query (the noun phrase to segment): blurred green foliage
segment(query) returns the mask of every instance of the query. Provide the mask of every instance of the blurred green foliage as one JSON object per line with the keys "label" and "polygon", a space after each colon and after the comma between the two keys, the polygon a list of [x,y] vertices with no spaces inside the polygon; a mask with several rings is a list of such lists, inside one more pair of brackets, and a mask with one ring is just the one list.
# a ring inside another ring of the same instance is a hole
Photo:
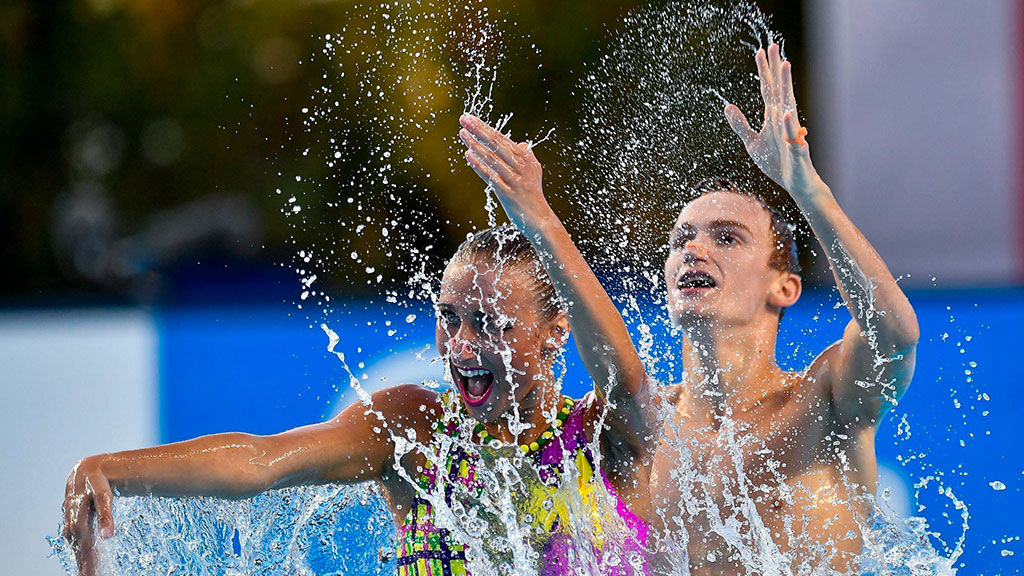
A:
{"label": "blurred green foliage", "polygon": [[[0,6],[0,222],[0,251],[6,272],[0,299],[19,304],[110,292],[77,274],[55,247],[52,235],[54,208],[69,189],[84,182],[101,183],[116,216],[110,234],[133,234],[152,214],[217,191],[239,193],[258,204],[266,234],[257,258],[269,266],[287,261],[306,242],[304,229],[290,227],[281,213],[283,201],[274,191],[285,178],[298,173],[311,180],[344,182],[344,174],[330,174],[324,163],[301,155],[303,128],[298,111],[321,84],[354,82],[333,76],[315,56],[323,47],[323,35],[339,31],[361,11],[354,2],[237,0],[214,2],[175,0],[8,0]],[[516,28],[504,38],[514,53],[527,53],[535,43],[543,70],[543,83],[535,65],[508,63],[494,103],[516,113],[511,128],[517,135],[538,134],[545,126],[572,130],[573,88],[581,68],[593,61],[623,15],[644,2],[497,0],[484,3],[514,21]],[[418,149],[416,162],[435,176],[418,185],[431,188],[436,199],[423,204],[444,227],[445,254],[461,239],[460,222],[484,222],[483,201],[467,201],[467,188],[478,195],[480,186],[469,170],[450,172],[445,149]],[[787,38],[789,53],[799,59],[802,29],[798,2],[759,2]],[[453,138],[457,129],[455,117],[440,119],[431,129]],[[540,152],[542,162],[555,162]]]}

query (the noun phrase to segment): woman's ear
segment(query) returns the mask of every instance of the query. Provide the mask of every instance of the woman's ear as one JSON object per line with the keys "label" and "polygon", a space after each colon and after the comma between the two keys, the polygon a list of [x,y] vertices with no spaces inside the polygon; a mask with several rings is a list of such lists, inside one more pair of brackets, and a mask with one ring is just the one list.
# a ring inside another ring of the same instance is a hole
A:
{"label": "woman's ear", "polygon": [[556,353],[564,347],[569,337],[571,330],[567,317],[564,313],[560,313],[555,318],[548,323],[546,335],[543,346],[543,351],[547,353]]}
{"label": "woman's ear", "polygon": [[788,272],[780,273],[769,295],[768,300],[768,305],[778,308],[786,308],[796,303],[802,292],[802,280],[800,276],[794,273]]}

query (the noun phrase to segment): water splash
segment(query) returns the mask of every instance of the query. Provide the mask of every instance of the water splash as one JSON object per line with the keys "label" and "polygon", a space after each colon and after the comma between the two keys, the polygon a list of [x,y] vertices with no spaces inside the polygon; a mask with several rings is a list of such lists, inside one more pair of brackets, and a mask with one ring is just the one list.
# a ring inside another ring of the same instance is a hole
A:
{"label": "water splash", "polygon": [[[282,211],[291,227],[319,237],[298,247],[292,265],[301,282],[301,298],[294,304],[308,315],[313,326],[326,319],[343,303],[331,298],[331,286],[342,286],[406,308],[432,302],[431,286],[451,251],[447,239],[473,229],[480,205],[475,202],[441,202],[438,195],[477,188],[464,182],[463,146],[456,136],[459,114],[470,112],[504,131],[513,113],[495,111],[495,94],[509,91],[509,60],[525,65],[537,62],[539,53],[511,21],[482,0],[452,3],[423,0],[400,0],[383,4],[368,4],[350,12],[340,31],[323,36],[323,49],[302,64],[322,70],[321,83],[301,106],[295,142],[316,177],[282,175],[281,196],[289,199]],[[461,207],[459,213],[437,215],[438,204]],[[488,196],[488,225],[494,225],[496,202]],[[409,330],[394,330],[397,341]],[[384,268],[398,272],[386,277]]]}
{"label": "water splash", "polygon": [[[561,141],[565,167],[573,176],[565,196],[576,205],[575,227],[599,230],[579,242],[593,268],[610,271],[611,293],[640,339],[638,348],[649,371],[664,382],[678,382],[684,366],[677,350],[681,334],[664,313],[650,313],[664,305],[665,287],[658,275],[648,272],[664,262],[665,238],[694,184],[709,177],[726,177],[742,188],[764,191],[778,190],[757,169],[723,117],[724,102],[735,103],[752,118],[763,107],[752,62],[755,51],[781,39],[766,16],[750,3],[678,1],[628,14],[597,61],[588,66],[576,89],[579,121],[571,141]],[[882,503],[845,481],[826,494],[790,484],[775,451],[794,447],[799,429],[787,444],[756,443],[757,431],[726,413],[720,428],[710,435],[691,429],[666,429],[661,448],[675,454],[676,468],[664,472],[682,502],[660,508],[665,531],[661,539],[657,572],[684,574],[689,567],[726,562],[738,573],[779,574],[844,574],[843,566],[862,565],[880,573],[933,574],[940,566],[952,571],[967,529],[967,509],[939,479],[940,490],[962,521],[950,547],[919,517],[906,520],[882,513]],[[763,511],[768,500],[803,511],[822,498],[858,511],[858,530],[821,544],[798,522],[799,512],[781,524]],[[837,246],[838,274],[863,288],[853,305],[867,334],[877,377],[866,386],[881,386],[890,405],[896,405],[895,389],[881,377],[895,357],[879,349],[873,284]],[[840,474],[851,478],[854,467],[841,447],[849,444],[850,438],[840,433],[826,438],[822,448],[835,460]],[[771,192],[766,196],[804,230],[809,230],[792,201]],[[862,558],[836,551],[861,537],[865,543]],[[937,476],[937,472],[924,464],[919,477]],[[665,406],[665,419],[672,419],[674,406]],[[900,433],[909,434],[910,424],[904,420]],[[654,338],[653,333],[670,334],[673,338]],[[843,323],[821,329],[842,329]]]}
{"label": "water splash", "polygon": [[[395,535],[391,517],[376,489],[372,485],[342,486],[335,485],[274,490],[246,500],[232,501],[207,498],[171,498],[137,497],[117,498],[114,508],[115,535],[98,544],[101,574],[192,574],[197,576],[231,574],[393,574],[395,569],[392,554]],[[57,557],[68,574],[75,574],[74,556],[61,538],[51,538],[52,554]]]}
{"label": "water splash", "polygon": [[[302,109],[302,122],[311,144],[302,154],[338,173],[354,174],[349,181],[313,181],[298,175],[282,189],[285,216],[293,226],[307,228],[334,222],[321,241],[298,250],[294,265],[302,287],[297,306],[312,307],[327,319],[334,307],[324,283],[335,268],[352,268],[345,280],[366,286],[392,304],[437,300],[432,280],[447,253],[439,250],[443,227],[419,201],[433,193],[411,182],[445,177],[420,162],[445,149],[448,169],[462,161],[453,138],[441,144],[429,137],[429,126],[467,110],[505,130],[511,115],[495,116],[493,97],[507,55],[489,12],[479,1],[443,9],[428,1],[377,6],[324,41],[324,51],[313,62],[324,68],[325,83]],[[675,382],[681,367],[676,351],[654,337],[655,333],[679,334],[664,316],[649,316],[647,303],[664,303],[656,255],[687,186],[713,172],[744,183],[757,174],[720,116],[723,99],[752,111],[757,108],[756,80],[747,72],[733,72],[757,48],[777,39],[764,16],[748,4],[723,8],[690,2],[629,15],[608,52],[586,72],[576,92],[581,104],[579,140],[563,143],[569,169],[581,184],[566,191],[587,210],[586,227],[596,226],[600,243],[584,243],[596,266],[624,271],[618,297],[628,320],[641,335],[639,349],[650,372]],[[114,511],[119,535],[103,544],[104,562],[110,573],[392,573],[393,521],[371,487],[322,487],[272,492],[247,501],[119,499]],[[688,543],[709,535],[692,532],[698,517],[747,570],[763,574],[829,574],[830,551],[808,545],[802,561],[779,549],[757,506],[766,479],[788,503],[803,497],[781,482],[781,472],[766,451],[763,470],[752,470],[741,456],[752,448],[742,427],[727,419],[720,437],[722,450],[713,464],[731,470],[735,481],[680,466],[670,472],[681,493],[704,495],[684,500],[680,511],[663,511],[672,536],[661,541],[659,572],[685,575],[690,563]],[[475,502],[445,501],[441,493],[422,492],[459,539],[481,544],[471,549],[470,562],[475,574],[533,573],[537,559],[536,538],[521,497],[537,474],[514,457],[515,448],[481,450],[488,491]],[[864,550],[862,565],[878,574],[950,574],[963,546],[968,511],[937,475],[923,475],[917,493],[934,485],[960,515],[963,530],[943,555],[933,545],[941,537],[918,516],[903,520],[869,497],[860,503],[871,512],[861,527]],[[602,534],[594,533],[593,511],[568,489],[560,496],[571,525],[571,558],[582,574],[598,574],[610,563],[627,562],[639,571],[637,559],[595,555],[594,540],[621,541],[610,499],[597,488]],[[444,463],[427,445],[389,430],[397,447],[395,461],[415,450]],[[382,260],[399,258],[404,278],[396,285],[377,271]],[[332,113],[341,108],[367,111],[355,124],[337,127]],[[692,460],[688,438],[677,430],[668,440],[684,462]],[[338,337],[323,323],[330,350],[345,364]],[[366,405],[370,397],[345,363],[351,386]],[[54,539],[54,550],[67,570],[72,570],[66,546]],[[575,467],[567,466],[562,486],[576,486]],[[518,413],[513,413],[508,427],[522,431]],[[488,197],[488,221],[494,222],[496,204]],[[904,461],[917,465],[925,459],[913,454]],[[355,79],[344,85],[327,81],[339,78]],[[407,325],[417,321],[413,314],[403,313]],[[714,494],[733,499],[727,507]],[[441,451],[467,446],[451,443]]]}

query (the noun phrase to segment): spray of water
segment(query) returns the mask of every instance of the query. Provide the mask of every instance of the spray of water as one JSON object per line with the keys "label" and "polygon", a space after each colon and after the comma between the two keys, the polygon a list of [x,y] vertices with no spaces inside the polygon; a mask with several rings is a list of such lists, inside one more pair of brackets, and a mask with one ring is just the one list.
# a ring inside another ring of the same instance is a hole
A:
{"label": "spray of water", "polygon": [[[293,267],[300,280],[297,306],[329,336],[329,350],[338,357],[359,400],[373,411],[370,395],[346,361],[344,341],[329,327],[337,306],[324,282],[341,269],[349,285],[365,286],[376,301],[410,308],[437,301],[436,282],[448,253],[440,248],[447,229],[469,220],[456,213],[443,223],[429,210],[433,190],[416,182],[446,182],[462,159],[453,129],[441,140],[433,136],[435,125],[454,126],[459,112],[473,113],[504,131],[512,115],[495,113],[494,93],[510,56],[502,34],[509,23],[475,0],[457,6],[401,1],[367,7],[336,34],[325,36],[323,51],[304,63],[321,68],[323,83],[301,109],[302,155],[344,176],[320,181],[282,174],[283,213],[294,228],[324,230],[320,241],[297,247]],[[665,303],[658,252],[691,184],[708,176],[725,176],[748,187],[766,187],[722,117],[723,100],[752,111],[758,107],[757,79],[743,66],[757,48],[779,40],[765,16],[752,6],[680,2],[626,16],[603,55],[586,69],[578,83],[579,126],[557,142],[574,185],[563,190],[579,213],[568,217],[571,226],[594,228],[581,245],[596,270],[616,270],[620,285],[610,287],[635,335],[647,370],[664,381],[676,381],[682,368],[675,345],[681,333],[664,315],[649,312]],[[116,536],[101,545],[105,573],[275,574],[381,574],[394,572],[394,521],[374,486],[331,486],[275,491],[239,502],[204,499],[119,498],[115,507]],[[620,549],[627,536],[612,499],[601,482],[583,483],[575,466],[563,465],[558,488],[547,488],[516,446],[481,446],[473,442],[473,423],[449,401],[442,418],[456,422],[460,433],[423,438],[381,424],[396,446],[394,468],[416,486],[399,462],[415,450],[441,470],[452,452],[469,449],[480,457],[481,493],[447,498],[441,489],[419,491],[457,541],[472,543],[467,553],[473,574],[537,574],[540,554],[553,535],[538,528],[537,510],[560,513],[567,560],[578,574],[642,573],[646,558],[599,552]],[[711,538],[715,548],[728,549],[744,572],[761,574],[830,574],[831,549],[811,543],[794,523],[768,526],[759,509],[766,485],[779,492],[771,497],[790,503],[820,495],[799,494],[786,483],[767,446],[752,446],[748,429],[726,417],[713,461],[701,468],[676,467],[669,475],[684,497],[678,508],[660,510],[664,528],[653,570],[673,574],[688,574],[694,540]],[[936,472],[922,464],[918,492],[936,487],[960,515],[963,530],[942,555],[936,552],[937,535],[920,517],[900,518],[885,503],[852,491],[828,496],[871,509],[860,524],[864,568],[878,574],[951,574],[967,528],[968,512]],[[693,461],[694,439],[683,430],[667,430],[663,442],[685,462]],[[52,539],[54,551],[69,573],[74,562],[62,540]],[[515,436],[526,430],[516,406],[505,422]],[[798,560],[777,545],[779,529],[802,555]],[[399,278],[386,278],[378,270],[385,259],[398,264]],[[382,329],[398,342],[406,335],[384,317]],[[493,194],[485,195],[488,226],[497,221]],[[359,110],[353,122],[339,126],[337,110]],[[501,345],[510,388],[513,370],[508,343]],[[752,451],[761,455],[755,471],[743,455]],[[867,284],[864,315],[871,319],[870,280]],[[601,450],[596,437],[590,449],[600,467]],[[536,145],[552,137],[550,129],[532,138]],[[729,481],[708,471],[729,469]],[[910,434],[906,413],[899,433]]]}
{"label": "spray of water", "polygon": [[[707,178],[727,177],[742,188],[761,191],[794,222],[803,222],[795,206],[763,177],[725,121],[722,110],[727,101],[749,112],[763,108],[752,63],[754,51],[781,40],[766,17],[752,4],[681,1],[627,15],[608,48],[585,72],[576,92],[579,102],[577,133],[571,141],[561,141],[567,170],[575,174],[567,194],[580,206],[575,225],[600,228],[600,232],[581,241],[594,268],[617,271],[609,277],[623,285],[611,291],[639,339],[639,350],[649,371],[668,383],[680,381],[682,366],[677,347],[681,335],[665,314],[651,313],[664,303],[665,287],[655,272],[665,258],[654,258],[694,184]],[[681,500],[660,510],[662,528],[656,570],[674,574],[685,573],[686,567],[721,564],[723,553],[736,573],[777,574],[832,574],[845,572],[833,566],[855,565],[878,574],[950,574],[959,555],[967,525],[968,513],[938,472],[923,466],[920,478],[934,478],[962,522],[951,546],[946,545],[921,517],[900,518],[887,510],[887,503],[850,484],[820,492],[788,481],[784,465],[774,455],[794,448],[801,440],[801,429],[763,431],[727,412],[719,429],[709,436],[689,428],[665,429],[661,447],[679,463],[664,481]],[[882,376],[887,365],[897,359],[879,349],[873,285],[841,247],[836,245],[837,275],[861,289],[852,302],[874,357],[875,378],[858,383],[866,387],[882,387],[888,404],[896,405],[895,389]],[[799,518],[799,510],[821,503],[858,510],[857,529],[835,540],[819,542],[812,532],[830,529],[828,525],[812,528]],[[834,433],[823,442],[842,476],[854,469],[845,452],[851,438]],[[843,541],[863,540],[863,555],[856,560],[842,559]],[[766,503],[796,511],[780,520]],[[674,406],[667,406],[663,418],[672,422]],[[649,337],[658,332],[673,335],[669,340]],[[819,328],[841,332],[843,324]],[[717,390],[716,382],[707,382],[706,390]]]}

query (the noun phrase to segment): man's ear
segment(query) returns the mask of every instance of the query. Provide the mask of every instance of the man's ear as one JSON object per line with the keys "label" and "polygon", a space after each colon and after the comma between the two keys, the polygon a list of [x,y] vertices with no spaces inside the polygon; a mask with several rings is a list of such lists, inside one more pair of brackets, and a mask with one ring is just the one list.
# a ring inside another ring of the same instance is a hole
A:
{"label": "man's ear", "polygon": [[566,314],[560,313],[555,318],[548,323],[547,330],[543,345],[543,351],[547,353],[556,353],[564,347],[569,337],[571,330]]}
{"label": "man's ear", "polygon": [[788,272],[784,272],[779,274],[768,296],[768,304],[773,307],[778,308],[786,308],[796,303],[802,292],[802,280],[800,276],[794,273]]}

